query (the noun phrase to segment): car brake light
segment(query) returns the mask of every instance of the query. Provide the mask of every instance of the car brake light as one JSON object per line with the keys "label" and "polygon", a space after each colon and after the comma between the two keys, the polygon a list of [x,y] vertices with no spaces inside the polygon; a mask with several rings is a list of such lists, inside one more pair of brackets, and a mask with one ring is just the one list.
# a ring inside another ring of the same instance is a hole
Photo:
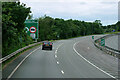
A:
{"label": "car brake light", "polygon": [[45,45],[44,42],[43,45]]}

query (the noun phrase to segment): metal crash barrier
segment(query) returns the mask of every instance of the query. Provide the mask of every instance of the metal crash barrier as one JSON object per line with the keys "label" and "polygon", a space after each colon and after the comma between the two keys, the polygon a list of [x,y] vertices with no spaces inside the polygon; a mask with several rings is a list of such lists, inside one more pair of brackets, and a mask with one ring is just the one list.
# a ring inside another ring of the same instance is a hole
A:
{"label": "metal crash barrier", "polygon": [[17,54],[22,51],[26,49],[39,44],[43,42],[37,42],[39,43],[35,43],[22,48],[17,50],[17,51],[14,52],[0,59],[0,63],[1,63],[9,59]]}
{"label": "metal crash barrier", "polygon": [[120,33],[115,33],[117,34],[112,34],[104,36],[95,40],[94,43],[95,46],[101,50],[107,53],[108,54],[109,54],[118,58],[120,58],[120,50],[117,50],[107,46],[101,46],[100,43],[101,45],[100,41],[101,39],[105,39],[111,37],[111,36],[120,35]]}

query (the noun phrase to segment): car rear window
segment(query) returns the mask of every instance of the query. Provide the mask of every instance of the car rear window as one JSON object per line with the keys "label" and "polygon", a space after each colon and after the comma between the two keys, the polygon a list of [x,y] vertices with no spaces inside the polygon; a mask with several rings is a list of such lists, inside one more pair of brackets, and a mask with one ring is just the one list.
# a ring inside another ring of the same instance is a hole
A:
{"label": "car rear window", "polygon": [[44,44],[51,44],[48,42],[44,42]]}

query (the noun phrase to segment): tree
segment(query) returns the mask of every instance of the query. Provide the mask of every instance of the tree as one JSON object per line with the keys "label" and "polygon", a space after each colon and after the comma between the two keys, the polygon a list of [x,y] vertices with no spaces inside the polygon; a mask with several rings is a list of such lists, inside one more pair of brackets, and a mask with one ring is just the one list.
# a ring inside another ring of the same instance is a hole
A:
{"label": "tree", "polygon": [[28,19],[32,19],[33,18],[33,14],[29,14],[28,17]]}
{"label": "tree", "polygon": [[[3,57],[22,47],[23,44],[23,46],[28,44],[31,43],[31,38],[30,40],[29,36],[26,35],[24,31],[24,26],[25,28],[24,22],[26,19],[26,18],[30,12],[30,8],[26,8],[25,5],[26,4],[20,4],[20,2],[3,2],[2,5],[2,32],[5,33],[1,35],[3,35],[2,42],[3,42],[2,49],[3,53],[2,51]],[[21,35],[21,40],[23,40],[23,42],[21,43],[19,38],[20,38]],[[27,41],[29,42],[26,42]]]}

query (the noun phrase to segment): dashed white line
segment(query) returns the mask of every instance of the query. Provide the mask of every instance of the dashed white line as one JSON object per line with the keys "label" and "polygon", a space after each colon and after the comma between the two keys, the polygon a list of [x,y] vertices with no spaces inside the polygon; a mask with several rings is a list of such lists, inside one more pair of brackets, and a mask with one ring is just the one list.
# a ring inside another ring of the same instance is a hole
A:
{"label": "dashed white line", "polygon": [[79,53],[76,51],[75,46],[78,42],[76,42],[73,46],[74,51],[76,52],[78,56],[79,56],[87,62],[102,72],[115,79],[117,78],[115,77],[101,69],[89,61],[85,58]]}
{"label": "dashed white line", "polygon": [[16,71],[27,58],[34,52],[40,48],[40,47],[36,49],[27,55],[17,66],[8,77],[7,80],[9,80]]}
{"label": "dashed white line", "polygon": [[56,49],[55,54],[57,54],[57,50]]}
{"label": "dashed white line", "polygon": [[55,55],[55,58],[57,58],[57,55]]}
{"label": "dashed white line", "polygon": [[61,70],[61,73],[64,74],[64,72],[65,71]]}
{"label": "dashed white line", "polygon": [[[60,44],[57,48],[55,52],[55,58],[57,58],[57,52],[59,48],[59,47],[64,43]],[[64,74],[64,72],[65,71],[61,70],[61,73]],[[56,63],[59,64],[58,60]]]}
{"label": "dashed white line", "polygon": [[59,64],[58,60],[57,63],[58,64]]}
{"label": "dashed white line", "polygon": [[64,44],[63,43],[61,44],[57,47],[57,48],[55,52],[56,55],[57,53],[57,52],[60,46]]}

